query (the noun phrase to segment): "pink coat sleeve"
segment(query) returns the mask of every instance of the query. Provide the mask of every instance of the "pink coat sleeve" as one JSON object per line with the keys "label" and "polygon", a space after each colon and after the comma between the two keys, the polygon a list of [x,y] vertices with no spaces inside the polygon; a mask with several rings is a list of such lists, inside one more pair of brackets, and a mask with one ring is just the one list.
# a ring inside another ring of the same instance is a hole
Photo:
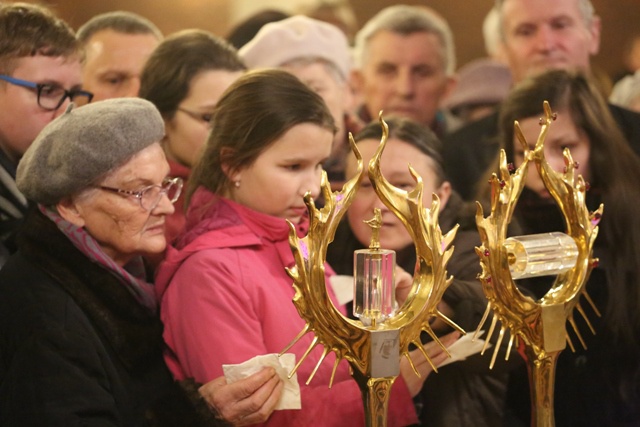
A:
{"label": "pink coat sleeve", "polygon": [[[164,337],[171,351],[165,360],[177,378],[192,377],[203,383],[223,375],[222,365],[240,363],[257,355],[276,352],[283,349],[284,345],[277,348],[268,348],[268,343],[273,342],[278,326],[276,322],[269,324],[271,316],[265,315],[268,298],[273,302],[276,297],[266,291],[262,296],[260,286],[250,287],[241,285],[248,279],[232,259],[221,256],[207,256],[207,251],[202,251],[188,258],[175,274],[161,301],[161,313],[165,328]],[[301,386],[302,410],[275,411],[264,426],[293,426],[320,425],[325,427],[350,425],[357,426],[364,425],[364,413],[360,391],[355,381],[350,378],[334,383],[331,389],[314,379],[308,387],[304,384],[307,378],[299,375],[298,380]],[[394,385],[389,410],[389,426],[403,426],[413,424],[417,422],[412,400],[403,381],[400,377]],[[282,343],[287,343],[295,336],[287,334]],[[288,312],[289,306],[282,306],[280,313]],[[290,298],[282,304],[292,304]],[[279,317],[278,322],[288,321]]]}

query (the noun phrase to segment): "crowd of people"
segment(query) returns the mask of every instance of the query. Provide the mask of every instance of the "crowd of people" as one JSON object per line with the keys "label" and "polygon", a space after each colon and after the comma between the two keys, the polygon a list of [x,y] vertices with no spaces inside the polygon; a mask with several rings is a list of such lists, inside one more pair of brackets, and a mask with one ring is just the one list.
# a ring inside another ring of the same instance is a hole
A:
{"label": "crowd of people", "polygon": [[[272,366],[234,382],[225,378],[223,365],[239,364],[260,355],[279,353],[305,326],[291,300],[296,294],[285,268],[295,265],[288,239],[290,220],[300,237],[308,233],[309,219],[303,196],[308,193],[321,204],[321,176],[326,171],[332,190],[339,190],[358,168],[348,140],[351,133],[366,163],[374,155],[383,132],[376,117],[382,110],[390,132],[380,168],[392,186],[409,191],[417,185],[407,165],[423,177],[426,208],[434,193],[440,200],[440,225],[444,233],[459,226],[447,270],[454,277],[438,308],[468,332],[476,329],[486,308],[475,247],[480,245],[473,201],[487,202],[487,177],[495,171],[500,148],[516,167],[524,160],[513,126],[517,120],[528,142],[535,145],[544,100],[557,114],[544,147],[546,159],[557,170],[563,169],[563,149],[570,148],[577,171],[589,184],[586,201],[590,210],[605,206],[594,251],[599,260],[585,286],[602,316],[591,322],[596,334],[577,321],[587,346],[561,352],[556,373],[555,408],[556,426],[640,426],[640,141],[640,113],[636,112],[639,72],[621,81],[609,98],[590,63],[598,51],[602,26],[590,0],[496,0],[482,28],[487,48],[476,61],[457,68],[454,35],[444,17],[426,6],[395,5],[382,9],[353,34],[314,15],[291,15],[269,10],[239,24],[227,39],[200,29],[187,29],[165,36],[151,21],[131,12],[116,11],[98,15],[75,30],[45,6],[23,3],[0,3],[0,426],[207,426],[324,426],[365,425],[362,397],[345,360],[334,369],[332,356],[325,357],[308,333],[289,350],[297,359],[307,358],[298,370],[301,409],[278,410],[286,383]],[[530,425],[531,407],[526,367],[516,354],[489,369],[489,358],[475,355],[432,371],[448,358],[440,346],[423,336],[423,349],[415,349],[414,367],[403,357],[388,406],[388,426],[453,426],[520,427]],[[381,208],[380,245],[397,252],[397,266],[412,275],[418,261],[411,237],[398,218],[377,197],[367,175],[327,251],[326,283],[336,275],[353,275],[353,251],[368,247],[372,230],[363,223]],[[525,235],[564,230],[565,225],[536,171],[531,169],[511,226]],[[446,347],[454,343],[460,334],[438,321],[432,326]],[[545,293],[543,282],[521,282],[522,292],[536,299]],[[352,314],[329,286],[334,304],[345,317]]]}

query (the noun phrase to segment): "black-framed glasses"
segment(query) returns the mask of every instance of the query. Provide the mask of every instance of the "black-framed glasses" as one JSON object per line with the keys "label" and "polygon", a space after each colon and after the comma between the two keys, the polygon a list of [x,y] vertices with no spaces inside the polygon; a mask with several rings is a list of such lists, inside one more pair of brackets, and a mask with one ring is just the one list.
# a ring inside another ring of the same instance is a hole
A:
{"label": "black-framed glasses", "polygon": [[90,92],[78,89],[67,90],[56,84],[44,83],[37,83],[15,78],[5,75],[0,75],[0,79],[14,85],[31,89],[36,91],[38,105],[42,108],[49,111],[56,111],[64,102],[68,98],[77,105],[80,106],[90,103],[94,95]]}
{"label": "black-framed glasses", "polygon": [[178,107],[177,110],[186,114],[192,118],[193,119],[199,121],[204,122],[208,125],[207,126],[211,127],[211,120],[214,114],[210,113],[201,113],[189,110],[182,107]]}
{"label": "black-framed glasses", "polygon": [[166,195],[172,203],[175,203],[179,197],[181,193],[183,185],[183,180],[177,177],[175,178],[165,178],[161,185],[152,185],[142,188],[141,190],[135,191],[119,189],[106,186],[98,186],[99,189],[119,194],[125,197],[135,197],[139,202],[141,207],[147,211],[151,211],[157,207],[163,195]]}

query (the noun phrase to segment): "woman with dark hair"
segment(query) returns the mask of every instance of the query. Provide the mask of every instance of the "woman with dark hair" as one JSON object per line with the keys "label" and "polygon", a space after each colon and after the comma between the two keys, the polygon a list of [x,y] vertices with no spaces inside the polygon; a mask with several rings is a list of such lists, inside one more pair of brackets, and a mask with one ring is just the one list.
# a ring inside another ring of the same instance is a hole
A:
{"label": "woman with dark hair", "polygon": [[[586,290],[602,313],[601,319],[588,311],[588,316],[597,334],[592,334],[585,323],[577,322],[587,349],[577,344],[575,353],[567,349],[560,354],[556,371],[555,412],[556,426],[636,426],[640,424],[640,227],[640,161],[616,126],[605,101],[591,80],[582,74],[557,70],[550,71],[525,81],[515,88],[503,104],[500,113],[500,139],[509,160],[517,166],[523,161],[523,150],[514,137],[514,121],[518,120],[528,143],[534,146],[540,130],[539,119],[543,114],[543,101],[548,101],[557,118],[552,124],[543,148],[547,161],[559,172],[565,167],[562,153],[565,148],[569,148],[578,172],[590,185],[586,200],[589,209],[594,210],[603,202],[604,209],[593,253],[601,262],[593,269]],[[535,169],[530,167],[526,183],[515,212],[515,217],[524,235],[552,231],[564,231],[564,220]],[[509,393],[510,398],[525,397],[519,404],[511,401],[515,414],[526,416],[530,413],[525,372],[521,371],[519,376],[513,375],[511,382],[515,390],[519,379],[522,393]],[[549,289],[530,284],[526,287],[538,297]]]}
{"label": "woman with dark hair", "polygon": [[[222,93],[247,70],[234,48],[225,41],[203,30],[184,30],[167,37],[153,52],[146,63],[141,76],[141,84],[139,96],[152,102],[159,110],[165,122],[165,136],[161,142],[171,169],[171,176],[182,178],[186,183],[210,131],[210,123],[213,110]],[[180,197],[175,204],[175,212],[166,218],[166,231],[167,239],[170,243],[185,226],[184,198]]]}
{"label": "woman with dark hair", "polygon": [[[307,233],[308,215],[303,197],[308,191],[314,199],[319,195],[322,164],[330,154],[335,128],[333,118],[321,98],[291,74],[278,70],[248,72],[233,84],[219,102],[213,115],[213,129],[203,154],[192,174],[188,191],[187,230],[176,240],[177,250],[170,250],[157,275],[165,331],[164,336],[169,348],[166,359],[176,377],[213,378],[221,374],[223,364],[238,364],[259,355],[281,352],[305,326],[292,301],[295,291],[285,269],[295,263],[289,244],[287,219],[294,224],[301,236]],[[300,381],[301,410],[283,410],[272,413],[267,426],[325,426],[364,425],[364,414],[360,392],[354,380],[350,378],[345,360],[339,365],[330,390],[334,354],[329,355],[319,367],[311,384],[304,383],[321,357],[322,349],[315,348],[297,372]],[[417,367],[423,378],[416,377],[407,362],[401,363],[402,377],[395,382],[389,406],[389,426],[405,426],[417,421],[410,395],[417,393],[431,367],[416,355]],[[314,339],[307,333],[291,349],[298,361]],[[437,362],[446,356],[431,355]],[[333,275],[327,265],[326,275]]]}

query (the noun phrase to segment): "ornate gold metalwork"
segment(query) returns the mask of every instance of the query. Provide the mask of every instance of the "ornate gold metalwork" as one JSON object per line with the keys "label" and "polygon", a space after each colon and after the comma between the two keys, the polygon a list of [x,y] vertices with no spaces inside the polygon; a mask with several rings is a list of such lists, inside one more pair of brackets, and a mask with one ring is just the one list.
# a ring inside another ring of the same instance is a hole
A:
{"label": "ornate gold metalwork", "polygon": [[[491,202],[491,214],[484,219],[482,206],[477,202],[476,220],[483,245],[475,250],[480,258],[482,272],[479,276],[488,302],[487,310],[478,328],[482,327],[491,309],[495,313],[487,337],[488,342],[499,320],[502,324],[491,362],[492,367],[507,328],[511,334],[508,345],[507,359],[515,339],[519,340],[519,351],[528,364],[532,396],[533,414],[532,426],[554,426],[553,403],[556,359],[567,343],[574,349],[573,344],[566,330],[566,323],[568,319],[582,345],[587,348],[574,322],[574,308],[582,315],[593,333],[595,333],[579,301],[580,295],[584,296],[596,313],[600,315],[587,293],[584,285],[596,260],[592,256],[592,248],[598,232],[597,224],[603,210],[603,205],[590,214],[585,204],[586,185],[582,176],[575,177],[574,163],[568,148],[563,151],[565,172],[555,172],[547,162],[544,155],[544,142],[555,115],[546,100],[543,105],[545,116],[541,121],[542,128],[533,151],[530,150],[517,121],[515,123],[515,135],[524,149],[524,163],[511,175],[508,169],[504,149],[500,154],[500,179],[494,173],[490,181],[492,193]],[[559,207],[566,221],[566,233],[574,239],[578,248],[578,257],[575,266],[570,270],[557,276],[553,285],[544,297],[536,301],[520,292],[514,283],[509,269],[507,252],[503,244],[507,236],[507,228],[511,220],[517,201],[524,186],[526,174],[531,163],[534,163],[549,192]]]}
{"label": "ornate gold metalwork", "polygon": [[304,328],[282,353],[286,351],[307,333],[315,333],[313,341],[291,374],[295,372],[313,348],[321,344],[324,350],[319,362],[307,381],[307,385],[328,353],[334,351],[336,358],[331,379],[332,383],[339,362],[343,359],[348,361],[352,369],[352,375],[360,387],[364,401],[367,426],[385,426],[389,392],[397,374],[376,378],[372,358],[372,342],[376,341],[375,333],[398,331],[398,361],[402,355],[409,361],[415,373],[419,374],[409,353],[410,343],[422,350],[423,355],[437,372],[435,367],[420,343],[420,332],[425,331],[446,351],[430,326],[430,320],[436,316],[464,334],[462,329],[437,310],[437,305],[452,278],[447,278],[446,265],[453,251],[451,246],[457,227],[443,236],[438,225],[439,199],[434,194],[430,210],[422,206],[423,183],[421,177],[409,166],[410,172],[416,181],[416,187],[409,192],[393,187],[381,174],[380,161],[388,136],[388,128],[380,115],[383,134],[379,148],[369,164],[368,172],[372,185],[380,198],[401,220],[411,235],[415,244],[418,260],[410,294],[404,303],[394,315],[375,330],[343,316],[334,306],[326,290],[324,266],[327,246],[332,242],[337,225],[357,192],[363,172],[363,161],[355,143],[350,135],[350,144],[358,162],[357,174],[347,181],[340,192],[332,193],[324,173],[322,179],[322,188],[325,204],[323,208],[317,210],[310,195],[304,196],[310,218],[310,226],[307,236],[298,239],[294,226],[290,224],[290,243],[297,265],[288,271],[296,291],[293,300],[299,314],[306,323]]}

